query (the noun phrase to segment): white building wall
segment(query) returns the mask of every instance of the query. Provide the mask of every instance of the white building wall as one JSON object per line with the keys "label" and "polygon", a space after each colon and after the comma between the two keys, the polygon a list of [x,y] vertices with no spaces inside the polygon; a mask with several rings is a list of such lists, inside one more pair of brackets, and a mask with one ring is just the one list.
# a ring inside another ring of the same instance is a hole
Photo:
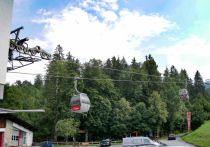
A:
{"label": "white building wall", "polygon": [[27,141],[26,139],[26,144],[30,145],[31,146],[33,142],[33,132],[28,132],[26,135]]}
{"label": "white building wall", "polygon": [[17,124],[9,120],[6,120],[6,128],[1,128],[0,131],[3,132],[4,132],[4,147],[14,146],[12,145],[14,145],[12,139],[13,131],[13,127],[14,127],[25,132],[26,132],[26,144],[23,145],[26,146],[32,146],[33,140],[33,132],[24,127]]}
{"label": "white building wall", "polygon": [[4,83],[5,85],[6,75],[7,65],[8,59],[9,43],[9,39],[11,28],[12,12],[13,4],[13,0],[0,0],[0,99],[3,99]]}
{"label": "white building wall", "polygon": [[4,136],[4,147],[12,146],[12,137],[13,129],[12,122],[10,120],[6,120],[6,126]]}
{"label": "white building wall", "polygon": [[13,123],[13,127],[14,127],[23,131],[26,132],[26,146],[32,146],[33,140],[33,132],[27,129],[28,128],[24,128],[24,127],[19,125],[15,123]]}
{"label": "white building wall", "polygon": [[5,128],[0,128],[0,132],[5,132]]}

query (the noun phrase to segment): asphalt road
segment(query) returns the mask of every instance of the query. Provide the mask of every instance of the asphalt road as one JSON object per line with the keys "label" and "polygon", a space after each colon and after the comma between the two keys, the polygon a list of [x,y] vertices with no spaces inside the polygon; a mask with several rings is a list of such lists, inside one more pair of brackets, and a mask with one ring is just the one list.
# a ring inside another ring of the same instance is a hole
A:
{"label": "asphalt road", "polygon": [[122,147],[122,144],[118,144],[120,145],[111,145],[111,147]]}
{"label": "asphalt road", "polygon": [[177,135],[176,140],[169,140],[165,139],[159,140],[161,142],[167,145],[174,146],[181,146],[192,147],[196,147],[196,146],[189,144],[185,142],[178,136]]}
{"label": "asphalt road", "polygon": [[[170,140],[164,139],[158,140],[161,142],[167,146],[165,147],[169,146],[173,146],[176,147],[174,146],[179,147],[196,147],[196,146],[189,144],[183,141],[180,137],[181,136],[176,136],[176,140]],[[122,147],[122,144],[117,144],[119,145],[112,145],[109,147]],[[99,147],[98,145],[97,147]]]}
{"label": "asphalt road", "polygon": [[[122,144],[118,144],[120,145],[112,145],[108,147],[122,147]],[[83,146],[86,147],[94,147],[92,146]],[[93,146],[95,147],[99,147],[99,145],[97,146]]]}
{"label": "asphalt road", "polygon": [[[197,147],[195,146],[194,146],[183,141],[182,141],[180,137],[176,137],[178,138],[175,140],[171,140],[169,141],[165,139],[161,140],[158,140],[161,142],[167,145],[166,147],[168,146],[172,146],[187,147]],[[122,144],[118,144],[120,145],[112,145],[109,147],[122,147]]]}

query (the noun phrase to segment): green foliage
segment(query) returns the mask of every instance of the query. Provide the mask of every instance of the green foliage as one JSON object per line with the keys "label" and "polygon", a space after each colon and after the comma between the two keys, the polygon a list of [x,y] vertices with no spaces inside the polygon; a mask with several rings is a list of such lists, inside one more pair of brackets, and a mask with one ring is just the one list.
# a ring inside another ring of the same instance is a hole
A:
{"label": "green foliage", "polygon": [[[14,85],[5,85],[5,96],[4,100],[0,102],[0,106],[4,108],[17,109],[32,109],[41,108],[45,109],[46,113],[21,113],[17,115],[39,129],[35,133],[35,141],[41,141],[58,135],[68,137],[76,134],[67,134],[75,127],[69,127],[64,129],[66,124],[75,125],[73,122],[80,122],[76,127],[80,130],[84,130],[89,136],[89,140],[97,140],[110,137],[120,139],[124,136],[129,136],[132,132],[137,131],[142,135],[147,135],[151,133],[183,131],[187,128],[186,112],[192,111],[192,126],[194,130],[201,125],[204,121],[210,118],[210,109],[209,96],[205,91],[200,73],[196,71],[195,83],[189,78],[186,70],[182,69],[179,74],[175,66],[165,70],[163,79],[158,70],[158,66],[154,58],[150,55],[146,56],[146,60],[142,62],[138,62],[134,57],[130,65],[124,58],[114,57],[107,59],[106,64],[97,59],[92,59],[88,62],[82,64],[69,53],[64,59],[62,46],[57,46],[53,59],[47,67],[47,72],[44,78],[39,75],[35,77],[34,83],[26,81],[17,81]],[[87,94],[91,102],[91,107],[88,113],[79,114],[71,112],[69,103],[70,99],[76,92],[74,88],[74,77],[80,77],[85,79],[78,79],[78,90]],[[179,90],[187,87],[190,94],[190,101],[181,101],[178,94]],[[77,134],[76,137],[80,138],[84,138],[84,134]],[[67,131],[64,133],[60,132]]]}
{"label": "green foliage", "polygon": [[112,118],[111,123],[112,121],[111,130],[112,134],[115,135],[119,134],[122,135],[126,135],[130,131],[128,126],[129,126],[130,115],[132,110],[132,109],[129,103],[125,98],[122,98],[114,104],[113,113],[112,111],[111,118]]}
{"label": "green foliage", "polygon": [[150,122],[153,127],[153,129],[155,129],[156,130],[158,135],[159,135],[161,125],[166,122],[168,116],[168,112],[166,108],[166,104],[162,99],[160,96],[160,95],[157,91],[153,91],[150,97],[149,98],[149,104],[150,104],[149,108],[148,108],[151,115]]}
{"label": "green foliage", "polygon": [[128,124],[130,124],[129,128],[130,127],[132,131],[137,131],[143,133],[141,134],[145,134],[149,132],[151,126],[149,124],[151,123],[149,122],[151,115],[150,117],[150,113],[149,111],[146,107],[145,103],[141,102],[140,102],[136,104],[133,109],[130,116],[131,116],[130,121],[128,122],[133,122]]}
{"label": "green foliage", "polygon": [[63,48],[59,45],[58,44],[53,55],[53,59],[54,61],[57,60],[64,60]]}
{"label": "green foliage", "polygon": [[56,123],[55,128],[55,132],[57,136],[62,136],[66,138],[66,142],[68,137],[73,137],[78,133],[79,129],[78,126],[79,128],[79,122],[78,122],[71,118],[66,119],[60,120]]}
{"label": "green foliage", "polygon": [[[170,132],[173,132],[175,128],[174,129],[175,125],[175,121],[176,122],[178,118],[179,120],[178,116],[180,113],[180,109],[181,105],[180,100],[178,94],[178,92],[179,88],[173,83],[167,83],[169,84],[165,84],[163,87],[161,94],[163,97],[166,103],[167,107],[168,116],[167,120],[167,124],[168,128],[166,129]],[[169,81],[168,79],[167,81]]]}
{"label": "green foliage", "polygon": [[[142,66],[142,70],[145,75],[148,75],[144,78],[149,82],[145,83],[144,83],[143,87],[143,91],[144,95],[149,96],[150,96],[150,94],[154,91],[160,91],[161,85],[160,86],[161,80],[160,74],[159,72],[157,68],[158,68],[158,66],[155,61],[153,57],[151,55],[147,55],[149,56],[146,56],[146,62],[145,60]],[[148,101],[146,101],[144,102],[148,104]]]}
{"label": "green foliage", "polygon": [[195,81],[194,86],[196,88],[194,88],[196,95],[195,96],[200,93],[200,94],[204,94],[205,90],[205,88],[203,80],[199,72],[200,71],[196,71],[196,73],[194,79],[194,83]]}
{"label": "green foliage", "polygon": [[37,75],[35,78],[34,83],[34,87],[35,87],[40,90],[42,89],[43,85],[43,83],[41,75]]}
{"label": "green foliage", "polygon": [[198,127],[202,124],[203,124],[204,121],[210,118],[210,103],[205,99],[201,96],[199,98],[195,98],[197,99],[195,100],[193,105],[192,106],[192,117],[193,115],[192,119],[192,123],[193,129],[196,129]]}

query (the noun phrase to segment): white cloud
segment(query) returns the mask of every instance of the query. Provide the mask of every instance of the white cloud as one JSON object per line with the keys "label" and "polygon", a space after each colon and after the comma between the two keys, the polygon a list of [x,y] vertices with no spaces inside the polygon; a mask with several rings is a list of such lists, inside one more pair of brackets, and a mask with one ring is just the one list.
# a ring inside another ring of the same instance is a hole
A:
{"label": "white cloud", "polygon": [[18,80],[22,81],[27,80],[33,83],[34,81],[35,75],[21,74],[16,74],[19,72],[22,73],[31,73],[35,74],[39,73],[40,74],[45,75],[46,71],[46,67],[48,63],[48,61],[44,60],[43,60],[39,62],[36,62],[28,66],[23,67],[10,72],[17,72],[17,73],[13,73],[7,72],[6,81],[7,82],[11,83],[15,83]]}
{"label": "white cloud", "polygon": [[81,7],[86,9],[87,10],[93,10],[100,11],[102,9],[117,10],[119,9],[119,7],[117,3],[118,3],[118,0],[102,0],[98,1],[90,0],[86,0],[79,4]]}
{"label": "white cloud", "polygon": [[[197,36],[193,35],[175,44],[168,47],[165,47],[157,50],[155,54],[159,55],[163,55],[167,58],[166,65],[170,66],[173,65],[178,69],[186,69],[188,73],[188,75],[192,78],[194,78],[195,72],[198,70],[201,74],[203,77],[203,79],[208,79],[210,74],[210,69],[209,71],[210,65],[210,43],[206,40]],[[163,66],[162,68],[162,72],[164,70]]]}
{"label": "white cloud", "polygon": [[84,9],[80,7],[76,7],[68,6],[63,10],[54,15],[42,18],[36,21],[36,22],[45,24],[45,31],[43,35],[46,41],[50,43],[53,48],[58,44],[61,44],[66,52],[69,51],[75,56],[81,58],[85,58],[89,59],[95,57],[104,60],[115,55],[116,56],[125,56],[129,60],[134,57],[139,57],[143,54],[138,50],[136,50],[146,38],[154,37],[159,35],[162,33],[167,31],[173,27],[173,23],[161,16],[155,15],[143,15],[136,11],[122,10],[118,12],[111,5],[116,5],[117,1],[106,0],[95,3],[89,0],[82,3],[82,7],[90,8],[87,6],[91,6],[95,8],[98,7],[97,11],[94,12],[97,14],[90,13]]}
{"label": "white cloud", "polygon": [[37,13],[38,14],[40,14],[44,16],[48,16],[53,14],[55,12],[51,11],[47,11],[46,9],[42,9],[42,8],[38,10]]}
{"label": "white cloud", "polygon": [[[119,7],[116,0],[107,0],[97,1],[87,0],[76,6],[68,5],[63,10],[56,12],[49,11],[49,13],[45,10],[41,8],[38,10],[39,16],[32,21],[44,25],[43,35],[41,39],[39,38],[31,39],[31,45],[36,45],[38,44],[44,48],[53,50],[59,43],[63,47],[66,54],[69,50],[72,54],[72,55],[81,59],[86,59],[95,58],[105,60],[113,56],[124,56],[128,62],[134,57],[138,59],[142,58],[144,54],[139,47],[144,40],[150,38],[159,36],[161,33],[166,32],[174,27],[174,23],[161,16],[155,14],[151,15],[143,15],[136,11],[131,11],[124,9],[119,9]],[[29,72],[36,73],[43,72],[41,63],[35,63],[35,64],[27,67],[21,68],[21,72]],[[8,74],[7,80],[11,79]],[[25,75],[22,79],[27,79]]]}
{"label": "white cloud", "polygon": [[106,22],[112,22],[116,21],[118,17],[116,13],[113,11],[104,11],[101,13]]}

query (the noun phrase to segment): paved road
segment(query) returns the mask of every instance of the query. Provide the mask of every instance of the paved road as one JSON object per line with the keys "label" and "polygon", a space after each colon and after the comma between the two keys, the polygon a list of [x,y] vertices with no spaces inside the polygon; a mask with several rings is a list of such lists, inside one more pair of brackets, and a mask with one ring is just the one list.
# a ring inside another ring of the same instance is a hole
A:
{"label": "paved road", "polygon": [[[167,146],[165,147],[170,146],[175,146],[179,147],[177,146],[182,147],[196,147],[196,146],[189,144],[185,142],[178,136],[177,135],[176,140],[170,140],[164,139],[158,140],[161,142]],[[109,147],[122,147],[122,144],[118,144],[120,145],[112,145]],[[89,147],[91,147],[90,145]],[[99,147],[98,145],[97,147]]]}
{"label": "paved road", "polygon": [[[120,145],[112,145],[108,147],[122,147],[122,144],[118,144]],[[97,146],[83,146],[86,147],[99,147],[99,145]]]}
{"label": "paved road", "polygon": [[177,135],[176,140],[169,140],[165,139],[159,140],[161,142],[167,145],[174,146],[181,146],[192,147],[196,147],[196,146],[189,144],[185,142],[178,136]]}
{"label": "paved road", "polygon": [[[169,141],[165,139],[161,140],[160,141],[165,144],[170,146],[174,146],[187,147],[197,147],[195,146],[194,146],[183,141],[182,141],[180,137],[176,137],[178,138],[175,140],[171,140]],[[118,144],[120,145],[112,145],[109,147],[122,147],[122,144]],[[91,147],[90,145],[89,147]]]}
{"label": "paved road", "polygon": [[120,145],[111,145],[111,147],[122,147],[122,144],[118,144]]}
{"label": "paved road", "polygon": [[[122,147],[122,144],[117,144],[119,145],[112,145],[108,147]],[[97,146],[79,146],[82,147],[99,147],[99,145]]]}
{"label": "paved road", "polygon": [[[112,145],[108,147],[122,147],[122,144],[118,144],[120,145]],[[94,146],[87,146],[89,147],[93,147]],[[100,147],[98,146],[100,145],[96,146],[95,147]]]}

